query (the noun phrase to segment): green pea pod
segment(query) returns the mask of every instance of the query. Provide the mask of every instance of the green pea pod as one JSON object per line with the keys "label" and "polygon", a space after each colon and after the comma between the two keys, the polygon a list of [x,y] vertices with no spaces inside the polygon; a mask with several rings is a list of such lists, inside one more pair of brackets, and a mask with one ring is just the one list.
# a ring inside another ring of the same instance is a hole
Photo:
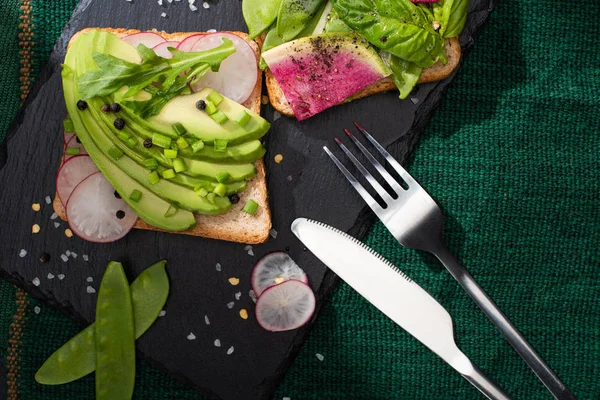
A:
{"label": "green pea pod", "polygon": [[244,19],[248,27],[250,39],[253,39],[258,36],[272,25],[277,17],[280,6],[281,0],[242,0],[242,10]]}
{"label": "green pea pod", "polygon": [[325,25],[324,30],[325,33],[334,32],[350,32],[354,31],[339,17],[339,14],[333,8],[329,14],[328,19]]}
{"label": "green pea pod", "polygon": [[106,270],[99,288],[96,309],[96,368],[95,379],[97,400],[130,400],[133,395],[135,380],[135,333],[133,311],[130,289],[125,273],[121,264],[116,262],[110,262]]}
{"label": "green pea pod", "polygon": [[290,41],[299,35],[316,15],[324,1],[325,0],[282,0],[281,3],[277,19],[277,33],[284,42]]}
{"label": "green pea pod", "polygon": [[[67,383],[78,379],[94,371],[96,367],[95,332],[95,323],[93,323],[71,339],[51,355],[36,373],[35,378],[38,383],[50,385],[57,385]],[[166,261],[163,260],[144,270],[130,286],[134,315],[135,337],[139,338],[156,320],[167,299],[169,291],[169,281],[165,269]]]}

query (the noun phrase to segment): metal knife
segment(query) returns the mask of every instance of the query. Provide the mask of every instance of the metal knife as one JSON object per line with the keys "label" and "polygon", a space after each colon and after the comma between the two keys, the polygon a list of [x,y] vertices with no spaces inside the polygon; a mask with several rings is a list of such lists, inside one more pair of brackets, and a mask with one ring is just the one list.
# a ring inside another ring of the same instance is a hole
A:
{"label": "metal knife", "polygon": [[355,238],[335,228],[317,221],[299,217],[291,225],[292,232],[302,241],[304,245],[341,278],[387,316],[435,353],[491,400],[507,400],[512,398],[489,378],[461,352],[454,341],[452,320],[449,314],[434,298],[391,263]]}

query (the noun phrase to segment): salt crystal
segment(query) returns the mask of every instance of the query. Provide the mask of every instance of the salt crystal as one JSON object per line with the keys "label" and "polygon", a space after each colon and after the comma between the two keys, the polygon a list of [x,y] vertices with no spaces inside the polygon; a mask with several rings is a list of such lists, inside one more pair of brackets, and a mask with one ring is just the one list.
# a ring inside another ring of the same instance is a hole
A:
{"label": "salt crystal", "polygon": [[198,10],[198,9],[195,5],[191,4],[189,4],[189,7],[192,12],[194,12]]}
{"label": "salt crystal", "polygon": [[85,262],[89,261],[89,256],[85,254],[82,256],[82,257],[84,261],[87,261]]}
{"label": "salt crystal", "polygon": [[202,6],[204,7],[202,8],[209,9],[210,7],[209,3],[205,1]]}
{"label": "salt crystal", "polygon": [[257,297],[254,291],[252,290],[249,291],[249,296],[254,303],[258,302],[257,301]]}
{"label": "salt crystal", "polygon": [[48,279],[54,279],[55,276],[51,273],[48,273],[47,278]]}
{"label": "salt crystal", "polygon": [[161,310],[159,314],[159,317],[162,317],[166,315],[166,311],[165,310]]}
{"label": "salt crystal", "polygon": [[417,104],[419,101],[420,100],[416,97],[411,97],[410,100],[413,104]]}
{"label": "salt crystal", "polygon": [[71,257],[75,259],[79,256],[75,253],[71,252]]}
{"label": "salt crystal", "polygon": [[236,300],[240,300],[241,296],[241,292],[236,292],[235,295]]}
{"label": "salt crystal", "polygon": [[67,250],[65,253],[65,254],[68,258],[71,254],[70,250]]}
{"label": "salt crystal", "polygon": [[34,310],[35,314],[39,314],[41,310],[40,307],[36,306],[35,305]]}
{"label": "salt crystal", "polygon": [[221,343],[219,339],[216,339],[214,342],[214,346],[219,347],[221,347]]}
{"label": "salt crystal", "polygon": [[234,351],[234,347],[232,345],[227,351],[227,355],[231,355]]}
{"label": "salt crystal", "polygon": [[215,267],[218,272],[219,270],[219,273],[222,269],[222,267],[220,263],[216,263]]}
{"label": "salt crystal", "polygon": [[21,249],[19,253],[19,257],[23,258],[24,257],[29,253],[24,249]]}
{"label": "salt crystal", "polygon": [[35,286],[39,286],[40,284],[40,279],[37,277],[35,277],[32,281],[32,282]]}
{"label": "salt crystal", "polygon": [[167,3],[172,3],[173,0],[166,0],[169,2]]}
{"label": "salt crystal", "polygon": [[275,238],[276,240],[278,233],[275,229],[271,229],[270,232],[271,238],[272,236],[274,240]]}
{"label": "salt crystal", "polygon": [[166,18],[167,14],[164,12],[162,12],[161,15],[161,17]]}
{"label": "salt crystal", "polygon": [[93,277],[87,277],[86,280],[88,282],[93,282]]}
{"label": "salt crystal", "polygon": [[218,31],[215,29],[210,29],[206,31],[209,33],[214,33]]}
{"label": "salt crystal", "polygon": [[68,257],[64,254],[61,254],[60,258],[64,261],[62,262],[66,262],[68,261]]}
{"label": "salt crystal", "polygon": [[283,397],[282,400],[291,400],[291,398],[289,397]]}
{"label": "salt crystal", "polygon": [[273,115],[273,121],[274,121],[278,120],[281,116],[281,114],[279,112],[275,111]]}
{"label": "salt crystal", "polygon": [[65,277],[65,275],[64,274],[61,274],[57,275],[57,276],[59,280],[63,280]]}
{"label": "salt crystal", "polygon": [[234,302],[229,302],[227,305],[228,308],[231,309],[233,308],[234,304]]}
{"label": "salt crystal", "polygon": [[163,0],[158,0],[158,5],[161,6],[163,5]]}
{"label": "salt crystal", "polygon": [[290,175],[288,176],[287,177],[286,179],[289,181],[292,181],[292,176]]}
{"label": "salt crystal", "polygon": [[51,204],[51,198],[50,196],[46,196],[45,199],[46,204],[49,204],[47,205]]}
{"label": "salt crystal", "polygon": [[206,315],[205,314],[204,318],[206,325],[210,325],[210,321],[208,316]]}
{"label": "salt crystal", "polygon": [[56,228],[60,227],[60,223],[58,222],[54,222],[54,224],[55,228]]}
{"label": "salt crystal", "polygon": [[53,213],[50,218],[52,220],[54,220],[58,218],[58,215],[55,213]]}
{"label": "salt crystal", "polygon": [[87,286],[86,291],[91,294],[96,293],[96,290],[91,286]]}
{"label": "salt crystal", "polygon": [[187,339],[190,340],[195,340],[196,338],[196,336],[191,332],[187,335]]}
{"label": "salt crystal", "polygon": [[324,356],[321,354],[320,353],[316,353],[316,357],[319,361],[323,361],[324,360]]}
{"label": "salt crystal", "polygon": [[248,250],[248,255],[253,256],[255,255],[252,249]]}

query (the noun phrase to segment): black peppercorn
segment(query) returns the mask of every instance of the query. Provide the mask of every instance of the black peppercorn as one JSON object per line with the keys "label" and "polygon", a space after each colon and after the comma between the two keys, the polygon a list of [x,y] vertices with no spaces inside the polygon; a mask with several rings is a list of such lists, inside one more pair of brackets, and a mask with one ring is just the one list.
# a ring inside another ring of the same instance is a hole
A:
{"label": "black peppercorn", "polygon": [[153,144],[151,139],[145,139],[143,143],[143,146],[146,148],[150,148],[154,145]]}
{"label": "black peppercorn", "polygon": [[206,107],[206,102],[204,100],[200,100],[196,102],[196,108],[199,110],[204,110]]}
{"label": "black peppercorn", "polygon": [[240,200],[239,196],[236,194],[234,194],[229,197],[231,203],[233,204],[237,204]]}
{"label": "black peppercorn", "polygon": [[120,130],[122,130],[125,126],[125,121],[121,118],[116,118],[114,122],[114,127]]}
{"label": "black peppercorn", "polygon": [[286,252],[289,252],[290,251],[290,247],[288,246],[286,246],[285,249]]}
{"label": "black peppercorn", "polygon": [[122,210],[118,210],[116,213],[116,217],[119,219],[123,219],[125,216],[125,212]]}
{"label": "black peppercorn", "polygon": [[120,111],[121,110],[121,106],[117,103],[114,103],[110,105],[110,110],[115,113]]}
{"label": "black peppercorn", "polygon": [[381,36],[380,39],[381,42],[383,43],[387,42],[388,39],[387,36]]}
{"label": "black peppercorn", "polygon": [[78,109],[83,111],[83,110],[87,109],[88,105],[84,100],[79,100],[76,105]]}
{"label": "black peppercorn", "polygon": [[44,252],[45,253],[41,253],[39,259],[41,263],[45,263],[51,260],[49,259],[51,258],[49,254]]}
{"label": "black peppercorn", "polygon": [[121,199],[121,197],[119,193],[115,190],[114,193],[115,198],[120,199]]}
{"label": "black peppercorn", "polygon": [[110,106],[109,104],[103,104],[101,108],[101,111],[105,113],[107,113],[111,111]]}

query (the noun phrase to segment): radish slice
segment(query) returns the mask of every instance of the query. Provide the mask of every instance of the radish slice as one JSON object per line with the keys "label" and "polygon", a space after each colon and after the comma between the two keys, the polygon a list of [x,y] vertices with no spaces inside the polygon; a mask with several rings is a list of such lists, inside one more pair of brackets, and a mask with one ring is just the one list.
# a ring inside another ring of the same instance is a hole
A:
{"label": "radish slice", "polygon": [[67,203],[66,211],[69,225],[73,232],[82,238],[91,242],[104,243],[116,241],[126,235],[132,228],[138,218],[124,200],[115,196],[115,190],[101,172],[96,172],[85,179],[75,187]]}
{"label": "radish slice", "polygon": [[209,71],[196,83],[192,87],[192,91],[198,91],[205,87],[212,88],[224,96],[241,104],[245,102],[251,95],[255,87],[258,77],[258,70],[256,54],[252,48],[245,40],[234,34],[228,33],[215,33],[206,35],[197,41],[191,49],[192,53],[212,49],[222,44],[223,37],[231,40],[236,48],[236,52],[227,57],[221,64],[218,72]]}
{"label": "radish slice", "polygon": [[267,255],[260,259],[255,266],[252,273],[251,282],[252,287],[256,295],[260,296],[264,290],[270,287],[292,279],[301,281],[308,284],[308,277],[304,272],[293,260],[287,253],[281,252],[275,252]]}
{"label": "radish slice", "polygon": [[266,289],[258,299],[255,312],[258,323],[266,330],[274,332],[284,331],[296,329],[302,326],[308,322],[314,313],[316,302],[314,294],[310,287],[306,283],[296,280],[290,280]]}
{"label": "radish slice", "polygon": [[147,47],[152,48],[156,46],[161,43],[166,42],[166,40],[161,36],[155,33],[149,32],[142,32],[133,34],[123,37],[122,40],[136,48],[139,44],[143,44]]}
{"label": "radish slice", "polygon": [[188,36],[187,38],[182,41],[181,42],[177,47],[177,49],[186,52],[192,51],[191,50],[198,40],[202,39],[207,35],[205,34],[196,34],[194,35]]}
{"label": "radish slice", "polygon": [[152,48],[157,55],[161,57],[169,59],[173,57],[173,55],[168,49],[169,47],[176,48],[181,43],[177,41],[168,41],[159,44],[156,46]]}
{"label": "radish slice", "polygon": [[90,175],[99,171],[97,167],[88,155],[78,155],[71,158],[64,163],[59,170],[56,179],[56,187],[58,195],[63,204],[67,204],[69,198],[75,187]]}
{"label": "radish slice", "polygon": [[[78,155],[86,155],[88,154],[84,147],[82,143],[78,142],[77,137],[75,134],[67,143],[67,148],[78,148],[80,149],[80,153]],[[65,161],[66,161],[77,155],[75,155],[66,155],[65,153]]]}
{"label": "radish slice", "polygon": [[63,137],[65,146],[74,136],[76,136],[75,133],[69,132],[67,132],[63,130]]}

